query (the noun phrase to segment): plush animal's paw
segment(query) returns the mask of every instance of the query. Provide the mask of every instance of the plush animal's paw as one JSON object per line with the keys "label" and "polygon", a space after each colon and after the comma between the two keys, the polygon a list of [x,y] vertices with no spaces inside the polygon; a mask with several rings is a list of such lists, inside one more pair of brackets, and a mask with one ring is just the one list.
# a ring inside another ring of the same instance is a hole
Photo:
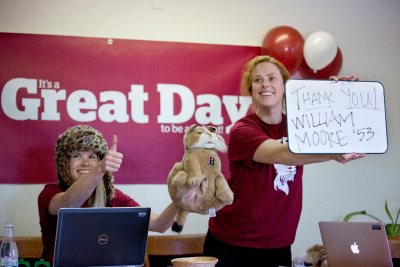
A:
{"label": "plush animal's paw", "polygon": [[203,179],[197,177],[193,177],[189,179],[188,180],[188,185],[190,188],[194,188],[199,187],[203,180]]}
{"label": "plush animal's paw", "polygon": [[177,222],[174,222],[171,228],[172,231],[179,233],[183,230],[183,226],[178,224]]}
{"label": "plush animal's paw", "polygon": [[217,198],[223,203],[227,205],[229,205],[233,203],[234,197],[233,193],[230,191],[224,191],[226,192],[221,192],[221,193],[217,195]]}

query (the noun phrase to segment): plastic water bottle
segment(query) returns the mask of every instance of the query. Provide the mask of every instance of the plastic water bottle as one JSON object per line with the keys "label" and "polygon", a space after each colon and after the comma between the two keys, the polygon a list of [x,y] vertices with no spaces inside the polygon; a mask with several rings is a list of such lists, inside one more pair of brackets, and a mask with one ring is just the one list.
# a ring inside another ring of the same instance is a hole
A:
{"label": "plastic water bottle", "polygon": [[13,224],[10,222],[6,222],[5,225],[5,231],[4,238],[1,244],[0,251],[0,267],[18,267],[18,250],[15,241],[13,237]]}

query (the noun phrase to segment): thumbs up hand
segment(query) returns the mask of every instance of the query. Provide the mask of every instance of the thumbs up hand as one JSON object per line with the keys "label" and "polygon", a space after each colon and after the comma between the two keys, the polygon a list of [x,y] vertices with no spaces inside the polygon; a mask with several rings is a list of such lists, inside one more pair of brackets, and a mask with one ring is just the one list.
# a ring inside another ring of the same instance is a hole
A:
{"label": "thumbs up hand", "polygon": [[103,159],[100,161],[101,169],[104,172],[108,171],[113,172],[117,172],[119,169],[122,163],[123,154],[117,151],[117,147],[118,139],[116,135],[113,135],[112,143],[110,148]]}
{"label": "thumbs up hand", "polygon": [[118,139],[116,135],[113,135],[112,144],[110,148],[110,151],[112,151],[116,152],[117,150],[117,145]]}

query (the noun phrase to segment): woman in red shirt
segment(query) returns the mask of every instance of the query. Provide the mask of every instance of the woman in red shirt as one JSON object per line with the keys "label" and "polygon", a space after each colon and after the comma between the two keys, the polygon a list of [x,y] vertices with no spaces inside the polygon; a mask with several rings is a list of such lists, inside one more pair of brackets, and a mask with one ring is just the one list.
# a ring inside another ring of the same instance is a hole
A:
{"label": "woman in red shirt", "polygon": [[[234,203],[217,212],[217,216],[209,219],[209,228],[204,247],[204,255],[218,257],[217,267],[253,266],[251,267],[291,266],[291,245],[294,241],[302,207],[302,181],[303,165],[333,160],[343,163],[356,159],[364,157],[364,154],[292,154],[289,150],[287,144],[287,130],[286,117],[283,112],[284,84],[289,78],[289,74],[285,67],[277,60],[268,56],[258,56],[248,62],[244,70],[241,85],[242,92],[251,95],[254,107],[254,112],[237,121],[230,131],[228,147],[228,154],[230,174],[228,182],[235,196]],[[343,79],[353,79],[353,77],[346,77]]]}

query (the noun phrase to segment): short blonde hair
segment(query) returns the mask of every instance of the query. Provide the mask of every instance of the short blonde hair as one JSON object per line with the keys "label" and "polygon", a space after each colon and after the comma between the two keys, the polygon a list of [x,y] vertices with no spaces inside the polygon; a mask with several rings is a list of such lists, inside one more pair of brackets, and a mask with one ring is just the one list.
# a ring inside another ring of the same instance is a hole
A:
{"label": "short blonde hair", "polygon": [[241,95],[251,95],[252,91],[252,82],[253,74],[255,67],[259,64],[264,62],[268,62],[273,64],[277,66],[283,78],[284,84],[290,77],[290,75],[288,71],[282,63],[276,59],[270,56],[264,55],[260,55],[262,56],[257,56],[252,59],[246,64],[244,68],[240,86]]}

